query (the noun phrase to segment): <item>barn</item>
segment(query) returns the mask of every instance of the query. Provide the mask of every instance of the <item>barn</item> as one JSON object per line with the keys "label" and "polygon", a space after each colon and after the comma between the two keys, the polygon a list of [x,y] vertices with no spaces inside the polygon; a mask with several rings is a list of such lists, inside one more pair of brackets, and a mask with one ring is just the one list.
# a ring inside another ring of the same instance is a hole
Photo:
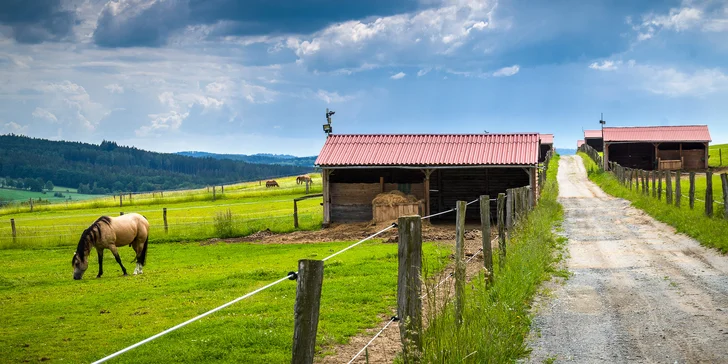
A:
{"label": "barn", "polygon": [[704,124],[694,126],[663,126],[641,127],[604,127],[604,134],[605,150],[604,157],[605,165],[610,162],[616,162],[624,167],[648,170],[703,170],[708,169],[708,154],[711,138],[708,127]]}
{"label": "barn", "polygon": [[599,152],[603,152],[603,138],[601,130],[584,130],[584,142]]}
{"label": "barn", "polygon": [[[329,135],[316,161],[316,165],[322,169],[324,202],[324,226],[331,223],[371,221],[372,217],[372,200],[380,193],[396,190],[413,195],[422,202],[421,215],[428,215],[453,208],[458,200],[472,201],[485,194],[495,196],[511,188],[531,186],[535,199],[540,141],[539,133],[522,133],[518,134],[461,134]],[[473,204],[470,216],[477,215],[477,204]],[[445,219],[454,219],[453,213],[441,216]]]}
{"label": "barn", "polygon": [[549,151],[554,149],[554,134],[540,134],[540,148],[539,163],[544,162]]}
{"label": "barn", "polygon": [[582,146],[583,144],[584,146],[585,142],[584,140],[578,140],[577,143],[577,149],[581,148]]}

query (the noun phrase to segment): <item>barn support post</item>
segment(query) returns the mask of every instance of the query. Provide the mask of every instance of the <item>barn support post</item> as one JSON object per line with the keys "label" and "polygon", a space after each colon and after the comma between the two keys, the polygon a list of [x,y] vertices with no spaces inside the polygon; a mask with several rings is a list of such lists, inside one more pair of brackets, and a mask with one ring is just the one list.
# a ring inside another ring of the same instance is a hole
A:
{"label": "barn support post", "polygon": [[705,214],[709,217],[713,217],[714,213],[713,202],[714,204],[713,193],[713,172],[709,170],[706,173],[706,184],[705,207]]}
{"label": "barn support post", "polygon": [[385,192],[385,188],[384,177],[380,177],[380,193],[384,193]]}
{"label": "barn support post", "polygon": [[608,166],[609,160],[609,148],[610,144],[608,143],[604,143],[603,152],[603,164],[602,166],[603,170],[608,171],[609,169],[609,164]]}
{"label": "barn support post", "polygon": [[482,240],[482,244],[484,260],[484,266],[486,270],[486,279],[492,282],[493,278],[493,261],[492,257],[491,232],[490,205],[490,195],[485,195],[480,197],[480,208]]}
{"label": "barn support post", "polygon": [[465,229],[465,222],[467,207],[467,201],[457,201],[456,206],[456,241],[455,264],[455,321],[458,328],[462,325],[462,318],[464,306],[465,290],[466,277],[465,276],[466,267],[464,257],[465,241],[464,237]]}
{"label": "barn support post", "polygon": [[430,199],[430,179],[431,175],[434,170],[430,169],[424,169],[423,172],[425,176],[424,181],[424,193],[425,205],[424,212],[427,217],[431,214]]}
{"label": "barn support post", "polygon": [[498,228],[499,250],[499,263],[502,268],[505,264],[506,254],[506,235],[505,216],[506,194],[500,193],[497,199],[497,220]]}
{"label": "barn support post", "polygon": [[677,172],[676,170],[675,191],[675,206],[679,208],[681,207],[682,193],[681,184],[682,172],[678,170]]}
{"label": "barn support post", "polygon": [[690,183],[689,190],[689,205],[691,210],[694,209],[695,205],[695,179],[696,175],[695,172],[690,172],[689,177],[689,185]]}
{"label": "barn support post", "polygon": [[399,240],[398,249],[398,277],[397,298],[400,333],[404,363],[419,363],[422,352],[421,334],[422,330],[421,270],[422,264],[422,243],[421,216],[405,216],[398,219]]}
{"label": "barn support post", "polygon": [[323,195],[323,223],[324,227],[328,227],[331,223],[331,212],[330,189],[330,176],[332,171],[329,169],[323,169],[322,173]]}
{"label": "barn support post", "polygon": [[13,244],[15,244],[17,235],[15,221],[12,217],[10,220],[12,234]]}
{"label": "barn support post", "polygon": [[671,205],[673,202],[672,178],[672,172],[668,170],[667,172],[666,170],[666,201],[668,205]]}
{"label": "barn support post", "polygon": [[726,219],[728,219],[728,174],[724,173],[722,174],[721,175],[722,187],[723,195],[724,217]]}
{"label": "barn support post", "polygon": [[324,262],[320,260],[300,260],[298,264],[297,289],[294,310],[294,328],[292,358],[292,364],[312,364],[314,359],[316,338],[320,308],[320,302],[324,269]]}

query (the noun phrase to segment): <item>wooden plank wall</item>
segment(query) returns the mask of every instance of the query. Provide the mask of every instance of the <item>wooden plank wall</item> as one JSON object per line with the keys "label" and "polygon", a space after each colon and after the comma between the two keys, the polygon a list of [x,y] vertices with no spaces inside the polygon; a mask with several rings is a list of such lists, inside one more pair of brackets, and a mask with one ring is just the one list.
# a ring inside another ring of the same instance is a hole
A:
{"label": "wooden plank wall", "polygon": [[[381,185],[378,183],[331,183],[331,216],[332,222],[358,222],[369,221],[373,218],[371,201],[381,192]],[[411,194],[420,199],[424,199],[424,183],[411,184]],[[393,191],[398,189],[398,184],[390,183],[384,184],[385,192]]]}

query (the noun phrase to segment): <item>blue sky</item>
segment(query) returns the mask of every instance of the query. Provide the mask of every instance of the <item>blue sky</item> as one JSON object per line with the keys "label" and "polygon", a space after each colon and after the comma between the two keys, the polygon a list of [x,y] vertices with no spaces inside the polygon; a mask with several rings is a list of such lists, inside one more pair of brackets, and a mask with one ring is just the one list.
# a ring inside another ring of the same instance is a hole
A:
{"label": "blue sky", "polygon": [[0,133],[15,133],[37,137],[98,143],[104,139],[162,152],[193,150],[224,153],[285,153],[299,155],[316,155],[326,138],[321,129],[326,107],[335,110],[334,133],[442,133],[539,132],[556,134],[556,147],[573,148],[583,128],[598,128],[600,112],[611,126],[709,124],[714,142],[728,142],[728,1],[612,1],[338,0],[31,0],[0,2]]}

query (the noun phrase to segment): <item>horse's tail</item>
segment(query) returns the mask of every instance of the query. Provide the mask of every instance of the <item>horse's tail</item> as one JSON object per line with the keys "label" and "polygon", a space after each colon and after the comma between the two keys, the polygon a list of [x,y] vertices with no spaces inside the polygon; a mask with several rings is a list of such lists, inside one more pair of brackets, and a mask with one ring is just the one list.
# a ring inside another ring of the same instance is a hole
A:
{"label": "horse's tail", "polygon": [[147,251],[148,243],[148,236],[147,234],[141,253],[138,258],[137,261],[139,263],[143,266],[145,265]]}

